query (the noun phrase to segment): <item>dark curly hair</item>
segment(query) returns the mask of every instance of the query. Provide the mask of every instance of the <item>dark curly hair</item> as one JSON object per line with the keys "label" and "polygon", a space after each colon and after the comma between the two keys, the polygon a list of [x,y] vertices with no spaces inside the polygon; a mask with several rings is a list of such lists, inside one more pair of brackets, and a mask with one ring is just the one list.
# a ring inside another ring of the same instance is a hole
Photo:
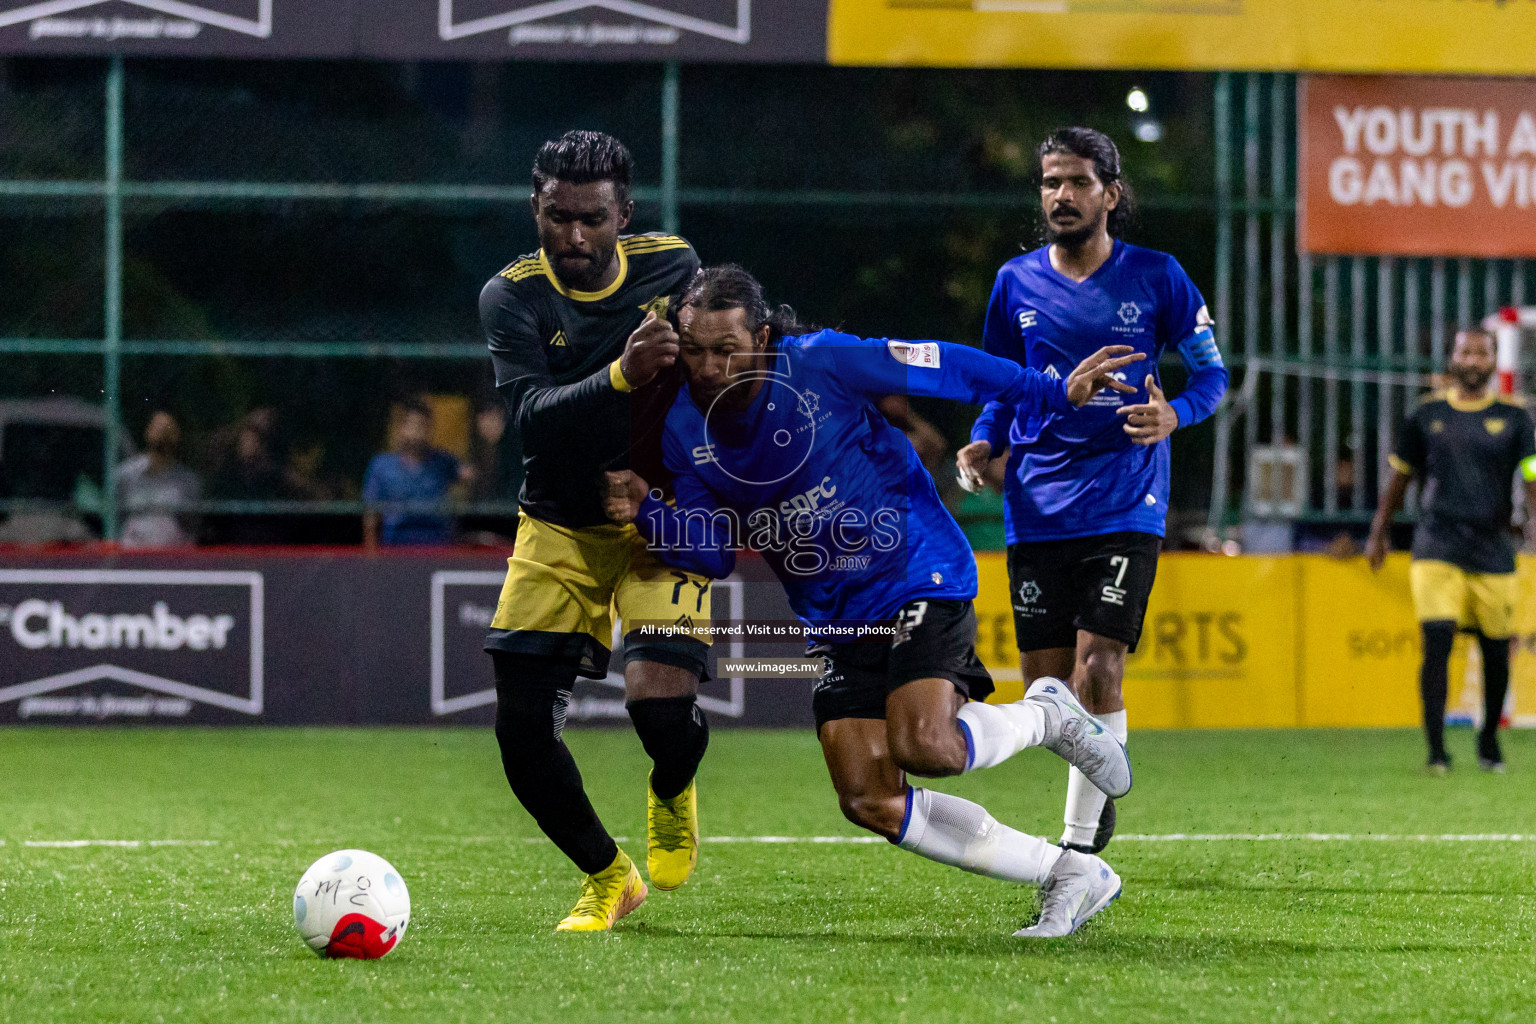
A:
{"label": "dark curly hair", "polygon": [[626,146],[615,137],[597,131],[571,130],[557,139],[546,142],[540,147],[533,163],[532,178],[535,192],[540,192],[548,181],[555,180],[578,184],[606,181],[613,182],[615,198],[621,206],[629,200],[633,166],[633,158]]}
{"label": "dark curly hair", "polygon": [[1037,167],[1043,164],[1044,157],[1054,154],[1066,154],[1089,160],[1093,163],[1096,175],[1104,185],[1119,184],[1121,196],[1116,206],[1108,215],[1107,230],[1110,235],[1119,238],[1134,224],[1136,216],[1136,203],[1132,187],[1122,168],[1120,153],[1115,144],[1105,133],[1086,127],[1074,126],[1055,130],[1037,147],[1036,158]]}
{"label": "dark curly hair", "polygon": [[795,311],[789,305],[769,306],[760,283],[745,269],[734,263],[701,269],[687,286],[678,304],[678,309],[691,306],[703,311],[720,311],[739,308],[745,311],[750,332],[754,334],[765,324],[770,328],[769,343],[774,345],[781,337],[812,333],[820,328],[800,321]]}

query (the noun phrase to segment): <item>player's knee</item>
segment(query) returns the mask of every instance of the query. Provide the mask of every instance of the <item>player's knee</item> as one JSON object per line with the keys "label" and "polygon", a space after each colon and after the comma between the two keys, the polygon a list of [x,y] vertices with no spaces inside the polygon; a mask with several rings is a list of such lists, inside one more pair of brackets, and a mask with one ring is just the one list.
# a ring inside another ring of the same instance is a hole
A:
{"label": "player's knee", "polygon": [[540,764],[548,759],[561,743],[560,732],[570,685],[566,677],[574,678],[574,668],[556,660],[495,652],[497,702],[494,732],[501,752],[503,764],[509,775]]}
{"label": "player's knee", "polygon": [[889,752],[894,763],[905,772],[922,777],[942,777],[961,774],[964,770],[966,759],[965,743],[952,718],[941,720],[924,720],[902,723],[892,723],[888,737]]}
{"label": "player's knee", "polygon": [[899,835],[905,814],[905,794],[839,793],[839,806],[846,819],[855,825],[894,841]]}
{"label": "player's knee", "polygon": [[1436,661],[1448,659],[1453,649],[1457,630],[1457,623],[1453,621],[1443,621],[1434,620],[1421,623],[1423,655],[1425,660]]}
{"label": "player's knee", "polygon": [[1093,704],[1115,700],[1120,698],[1126,653],[1123,645],[1115,644],[1091,645],[1082,660],[1081,672],[1078,681],[1079,697]]}
{"label": "player's knee", "polygon": [[554,725],[553,716],[547,712],[540,714],[530,709],[513,706],[508,708],[499,707],[494,730],[504,768],[509,775],[534,767],[547,760],[560,743]]}

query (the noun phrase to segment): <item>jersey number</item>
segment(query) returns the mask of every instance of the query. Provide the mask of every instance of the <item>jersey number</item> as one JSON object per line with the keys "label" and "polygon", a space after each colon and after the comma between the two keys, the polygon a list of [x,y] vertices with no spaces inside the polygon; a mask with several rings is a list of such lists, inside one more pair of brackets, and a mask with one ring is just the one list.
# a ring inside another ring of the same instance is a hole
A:
{"label": "jersey number", "polygon": [[670,603],[677,605],[680,601],[683,586],[690,583],[697,589],[696,602],[696,611],[702,611],[702,603],[709,588],[709,583],[691,579],[688,575],[677,571],[670,573],[676,577],[678,581],[674,586]]}
{"label": "jersey number", "polygon": [[1122,587],[1124,577],[1129,567],[1129,556],[1115,555],[1109,559],[1110,565],[1113,570],[1118,564],[1118,569],[1112,584],[1107,584],[1102,588],[1101,597],[1103,602],[1118,605],[1123,605],[1128,592]]}

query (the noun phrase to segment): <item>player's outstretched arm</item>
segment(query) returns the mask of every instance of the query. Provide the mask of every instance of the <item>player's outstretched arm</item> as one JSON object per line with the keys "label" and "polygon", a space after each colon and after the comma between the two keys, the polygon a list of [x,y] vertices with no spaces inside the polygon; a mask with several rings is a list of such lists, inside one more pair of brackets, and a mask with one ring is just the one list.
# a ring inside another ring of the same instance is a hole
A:
{"label": "player's outstretched arm", "polygon": [[[995,400],[1008,407],[1019,406],[1044,413],[1069,411],[1073,404],[1064,382],[966,345],[934,341],[905,341],[894,339],[864,339],[829,331],[818,336],[811,348],[830,357],[835,375],[846,387],[871,395],[899,394],[941,398],[980,404]],[[1111,346],[1090,357],[1104,374],[1142,358],[1128,346]],[[1096,376],[1091,374],[1080,382],[1080,391]],[[1083,392],[1079,406],[1098,388]]]}

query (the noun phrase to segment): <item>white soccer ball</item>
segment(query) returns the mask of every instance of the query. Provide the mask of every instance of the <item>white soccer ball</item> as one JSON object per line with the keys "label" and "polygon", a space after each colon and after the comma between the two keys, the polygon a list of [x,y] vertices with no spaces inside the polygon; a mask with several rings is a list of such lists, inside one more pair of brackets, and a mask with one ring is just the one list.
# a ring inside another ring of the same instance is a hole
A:
{"label": "white soccer ball", "polygon": [[407,929],[410,913],[410,897],[401,875],[384,859],[366,851],[349,849],[330,853],[313,863],[302,876],[294,895],[293,908],[295,925],[306,944],[320,956],[377,960],[393,950]]}

